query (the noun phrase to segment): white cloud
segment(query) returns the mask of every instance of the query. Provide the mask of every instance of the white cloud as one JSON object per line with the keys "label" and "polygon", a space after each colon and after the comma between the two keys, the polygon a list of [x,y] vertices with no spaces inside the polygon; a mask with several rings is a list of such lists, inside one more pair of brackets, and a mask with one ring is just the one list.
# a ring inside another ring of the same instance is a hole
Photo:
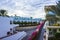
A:
{"label": "white cloud", "polygon": [[14,10],[14,12],[10,12],[10,10],[8,15],[10,15],[11,17],[11,15],[15,16],[15,15],[23,17],[30,17],[30,14],[26,13],[21,10]]}
{"label": "white cloud", "polygon": [[43,8],[41,8],[45,5],[52,5],[53,4],[54,5],[56,0],[0,0],[0,9],[4,9],[8,10],[9,15],[12,15],[17,14],[18,16],[29,17],[31,16],[35,18],[35,17],[38,18],[38,17],[41,18],[45,18],[45,13]]}
{"label": "white cloud", "polygon": [[29,14],[25,14],[23,11],[19,10],[16,10],[15,9],[14,14],[17,14],[17,16],[22,16],[23,17],[28,15]]}
{"label": "white cloud", "polygon": [[40,18],[45,19],[45,16],[46,14],[43,7],[41,8],[43,9],[39,9],[35,11],[35,15],[32,16],[35,18]]}

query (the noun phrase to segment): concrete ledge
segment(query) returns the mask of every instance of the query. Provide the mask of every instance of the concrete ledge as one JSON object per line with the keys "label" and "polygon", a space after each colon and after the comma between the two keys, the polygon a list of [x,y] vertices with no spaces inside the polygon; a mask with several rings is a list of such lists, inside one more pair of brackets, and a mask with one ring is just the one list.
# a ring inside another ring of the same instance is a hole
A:
{"label": "concrete ledge", "polygon": [[47,28],[60,28],[60,26],[47,26]]}
{"label": "concrete ledge", "polygon": [[22,31],[23,32],[19,32],[14,35],[8,37],[1,40],[21,40],[28,34],[26,32]]}
{"label": "concrete ledge", "polygon": [[14,28],[18,31],[22,31],[23,29],[23,31],[28,30],[35,28],[37,28],[37,26],[30,26],[28,27],[16,27]]}

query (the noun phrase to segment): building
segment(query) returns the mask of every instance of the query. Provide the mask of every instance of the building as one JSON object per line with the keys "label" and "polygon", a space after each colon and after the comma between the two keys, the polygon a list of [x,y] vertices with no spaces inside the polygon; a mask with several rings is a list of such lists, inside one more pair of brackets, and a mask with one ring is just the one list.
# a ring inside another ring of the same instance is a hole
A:
{"label": "building", "polygon": [[29,17],[31,18],[27,17],[25,17],[15,16],[13,17],[14,21],[18,21],[23,22],[21,21],[26,22],[37,22],[37,23],[41,21],[43,19],[39,18],[33,18]]}
{"label": "building", "polygon": [[[49,24],[47,25],[46,26],[46,40],[48,40],[50,38],[54,37],[55,35],[55,33],[59,33],[60,31],[60,22],[59,17],[56,16],[54,9],[56,9],[56,5],[52,5],[48,6],[45,6],[46,18],[48,22],[45,24]],[[52,40],[53,39],[51,39],[51,40]]]}

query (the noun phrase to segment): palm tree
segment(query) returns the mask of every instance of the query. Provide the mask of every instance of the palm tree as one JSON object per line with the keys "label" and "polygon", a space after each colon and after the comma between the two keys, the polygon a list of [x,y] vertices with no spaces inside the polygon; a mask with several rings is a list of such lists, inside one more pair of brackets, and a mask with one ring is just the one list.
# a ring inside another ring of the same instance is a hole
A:
{"label": "palm tree", "polygon": [[60,16],[60,1],[58,1],[57,5],[52,5],[47,8],[45,5],[45,12],[50,11],[54,12],[57,16]]}
{"label": "palm tree", "polygon": [[7,11],[2,9],[0,11],[0,15],[3,16],[7,16]]}
{"label": "palm tree", "polygon": [[56,8],[57,12],[56,10],[58,16],[60,16],[60,1],[58,1]]}
{"label": "palm tree", "polygon": [[[56,23],[57,19],[56,14],[57,16],[57,7],[56,6],[58,5],[51,5],[46,7],[45,6],[45,11],[47,14],[46,15],[46,19],[49,20],[49,26],[52,21],[55,23]],[[49,12],[50,12],[50,13],[49,14]]]}

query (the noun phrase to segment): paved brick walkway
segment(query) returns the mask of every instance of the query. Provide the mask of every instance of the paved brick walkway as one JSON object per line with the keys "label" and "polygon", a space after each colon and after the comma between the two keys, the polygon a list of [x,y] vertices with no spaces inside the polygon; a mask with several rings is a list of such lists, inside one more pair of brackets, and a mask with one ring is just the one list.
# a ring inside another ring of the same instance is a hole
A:
{"label": "paved brick walkway", "polygon": [[21,40],[28,40],[28,39],[31,35],[36,29],[36,28],[33,29],[25,31],[27,32],[27,36]]}

